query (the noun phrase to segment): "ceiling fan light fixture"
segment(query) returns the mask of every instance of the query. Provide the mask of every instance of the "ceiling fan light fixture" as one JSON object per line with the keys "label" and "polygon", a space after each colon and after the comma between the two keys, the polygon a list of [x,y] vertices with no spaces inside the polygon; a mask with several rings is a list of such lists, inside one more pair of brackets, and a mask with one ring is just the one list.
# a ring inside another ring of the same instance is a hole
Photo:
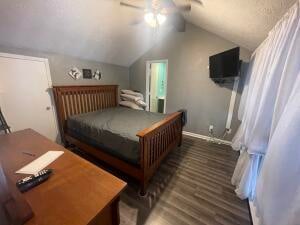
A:
{"label": "ceiling fan light fixture", "polygon": [[158,13],[160,14],[157,14],[157,20],[160,26],[161,25],[166,21],[166,15],[162,14]]}
{"label": "ceiling fan light fixture", "polygon": [[154,28],[163,24],[166,20],[166,16],[163,14],[159,14],[161,13],[156,14],[152,12],[147,12],[146,14],[145,12],[144,18],[145,22],[150,26]]}
{"label": "ceiling fan light fixture", "polygon": [[156,27],[157,26],[156,22],[157,23],[155,18],[154,13],[150,12],[146,12],[148,13],[145,13],[144,18],[145,22],[152,27]]}

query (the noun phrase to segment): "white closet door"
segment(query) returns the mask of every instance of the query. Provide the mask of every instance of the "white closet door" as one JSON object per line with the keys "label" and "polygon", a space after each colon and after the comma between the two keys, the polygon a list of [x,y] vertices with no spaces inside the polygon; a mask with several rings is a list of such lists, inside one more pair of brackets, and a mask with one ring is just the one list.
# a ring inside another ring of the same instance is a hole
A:
{"label": "white closet door", "polygon": [[8,55],[0,55],[0,106],[8,124],[11,128],[12,131],[16,131],[28,128],[31,128],[52,140],[56,140],[58,133],[52,100],[49,94],[49,88],[51,85],[51,79],[48,72],[48,61],[42,59],[27,57],[16,57]]}

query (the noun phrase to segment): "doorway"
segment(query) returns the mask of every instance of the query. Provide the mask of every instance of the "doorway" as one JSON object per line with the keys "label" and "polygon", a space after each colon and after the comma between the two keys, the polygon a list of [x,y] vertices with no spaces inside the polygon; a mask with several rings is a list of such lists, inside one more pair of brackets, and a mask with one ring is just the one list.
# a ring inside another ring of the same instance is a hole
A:
{"label": "doorway", "polygon": [[146,84],[146,98],[147,110],[151,112],[164,113],[166,112],[167,88],[167,81],[168,65],[168,61],[166,60],[155,60],[153,61],[147,61]]}
{"label": "doorway", "polygon": [[12,131],[19,131],[27,128],[31,128],[54,141],[57,140],[58,134],[57,124],[55,112],[53,105],[53,101],[50,90],[52,86],[48,60],[46,59],[12,54],[0,53],[0,106],[8,124],[11,128]]}

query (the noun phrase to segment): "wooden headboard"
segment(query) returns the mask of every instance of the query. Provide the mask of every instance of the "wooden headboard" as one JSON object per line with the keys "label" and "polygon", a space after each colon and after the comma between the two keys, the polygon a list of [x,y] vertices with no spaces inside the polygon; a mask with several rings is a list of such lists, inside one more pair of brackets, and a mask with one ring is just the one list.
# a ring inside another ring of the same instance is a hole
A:
{"label": "wooden headboard", "polygon": [[101,109],[112,107],[116,107],[118,104],[118,85],[98,85],[94,86],[54,86],[53,89],[56,107],[59,124],[62,137],[66,130],[66,121],[69,117],[73,115],[95,111]]}

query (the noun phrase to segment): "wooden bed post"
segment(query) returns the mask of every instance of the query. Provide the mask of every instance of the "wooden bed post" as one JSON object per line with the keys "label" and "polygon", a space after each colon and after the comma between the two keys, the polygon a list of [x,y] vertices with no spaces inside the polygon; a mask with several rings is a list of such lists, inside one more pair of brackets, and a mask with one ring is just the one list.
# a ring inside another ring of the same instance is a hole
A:
{"label": "wooden bed post", "polygon": [[178,147],[181,147],[182,143],[182,137],[183,135],[182,134],[183,126],[179,126],[181,127],[180,130],[180,134],[181,132],[179,140]]}
{"label": "wooden bed post", "polygon": [[148,182],[147,182],[144,180],[140,182],[140,187],[141,185],[140,194],[139,192],[140,196],[142,196],[143,197],[147,195],[147,191],[145,190],[147,190]]}
{"label": "wooden bed post", "polygon": [[[61,140],[64,145],[66,144],[66,141],[64,137],[64,133],[65,119],[66,121],[65,114],[65,109],[63,103],[63,96],[62,96],[59,88],[53,88],[53,92],[56,108],[56,109],[58,120],[59,127]],[[67,147],[66,145],[65,147]]]}
{"label": "wooden bed post", "polygon": [[146,175],[145,177],[146,172],[145,168],[145,164],[147,164],[147,158],[144,157],[146,156],[145,152],[147,152],[147,146],[146,139],[142,137],[140,137],[139,140],[139,146],[141,154],[140,157],[141,172],[141,178],[139,179],[140,185],[140,193],[138,193],[142,196],[145,196],[146,194]]}

